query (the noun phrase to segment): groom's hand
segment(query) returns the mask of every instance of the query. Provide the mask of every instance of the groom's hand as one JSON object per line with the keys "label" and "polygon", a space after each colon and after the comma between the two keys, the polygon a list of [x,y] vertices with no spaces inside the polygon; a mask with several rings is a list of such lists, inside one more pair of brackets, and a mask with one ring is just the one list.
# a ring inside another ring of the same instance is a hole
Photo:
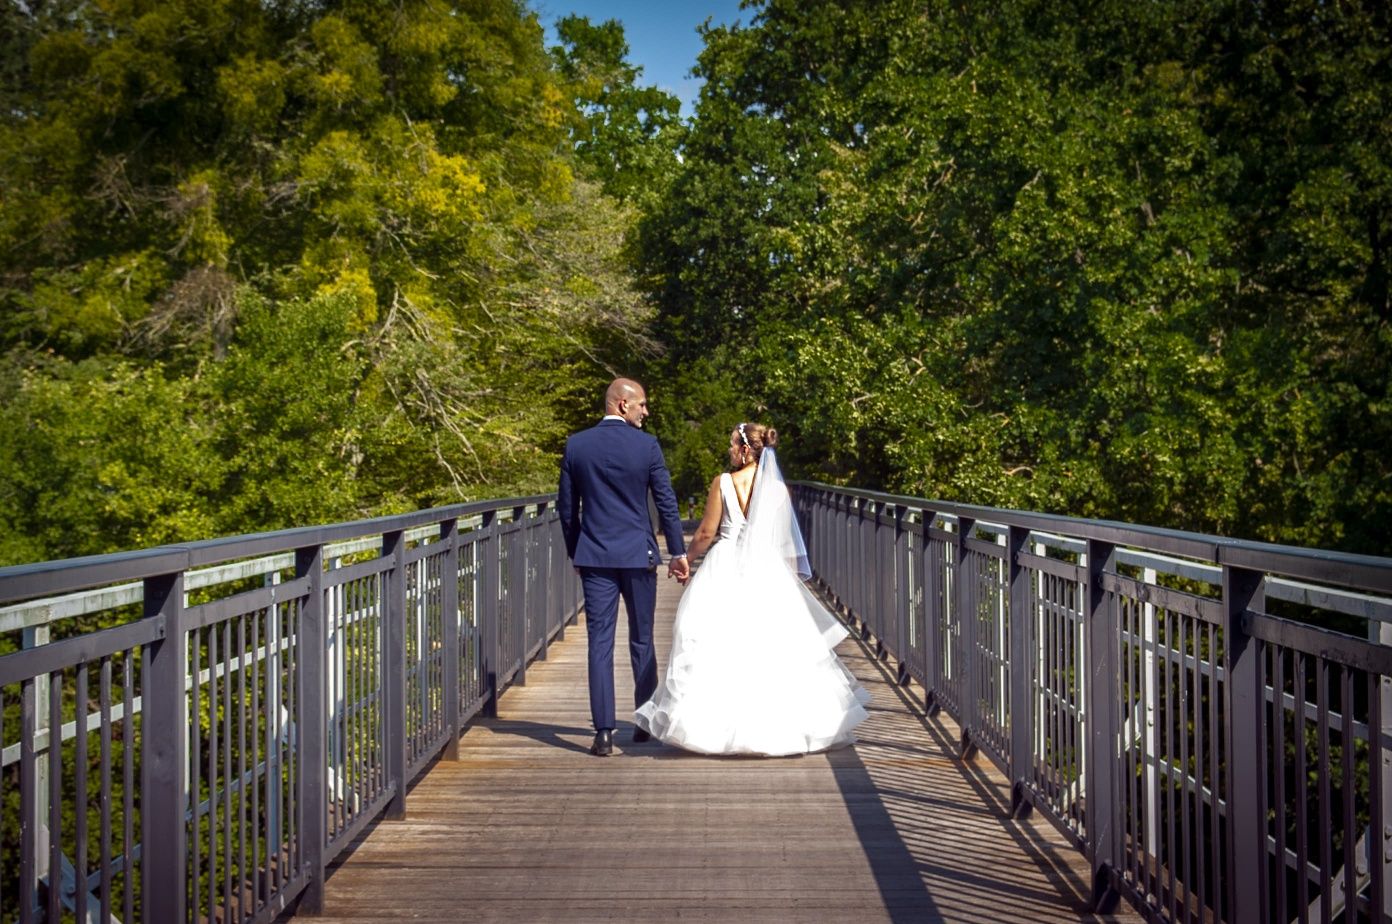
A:
{"label": "groom's hand", "polygon": [[690,567],[688,558],[684,555],[674,557],[669,560],[668,573],[669,578],[675,577],[679,583],[684,585],[690,577]]}

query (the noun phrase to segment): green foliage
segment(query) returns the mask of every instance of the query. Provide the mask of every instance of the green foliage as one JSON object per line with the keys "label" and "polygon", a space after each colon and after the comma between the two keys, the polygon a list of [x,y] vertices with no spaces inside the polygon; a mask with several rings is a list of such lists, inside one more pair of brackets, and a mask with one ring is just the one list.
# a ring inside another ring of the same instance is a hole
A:
{"label": "green foliage", "polygon": [[596,26],[585,17],[571,15],[560,18],[555,25],[562,44],[551,49],[558,70],[576,105],[571,131],[578,160],[594,173],[607,192],[624,200],[636,200],[650,204],[656,200],[678,164],[676,153],[684,130],[679,118],[680,100],[656,87],[639,86],[642,69],[627,63],[628,48],[620,22],[612,19]]}
{"label": "green foliage", "polygon": [[669,438],[712,412],[697,380],[714,376],[740,397],[723,415],[748,407],[789,433],[789,460],[800,474],[976,503],[1015,506],[1372,552],[1391,552],[1392,472],[1388,472],[1392,231],[1392,136],[1388,132],[1388,12],[1381,3],[1297,4],[1278,10],[1225,0],[1178,0],[1159,4],[1003,2],[984,6],[899,2],[811,4],[766,0],[747,28],[711,30],[698,71],[707,79],[672,192],[644,218],[641,254],[672,350],[660,368],[690,400],[661,425]]}
{"label": "green foliage", "polygon": [[[636,99],[639,128],[606,135],[606,156],[624,164],[623,144],[648,145],[675,119],[672,98],[637,88],[615,29],[603,64],[620,77],[581,114],[574,106],[575,73],[560,74],[535,16],[516,0],[420,0],[392,5],[123,0],[4,7],[5,47],[0,125],[0,417],[8,432],[29,434],[0,448],[1,562],[12,562],[343,518],[552,486],[563,436],[591,417],[606,380],[656,348],[623,254],[636,213],[619,202],[623,184],[646,183],[660,171],[656,149],[630,161],[647,167],[605,175],[572,129],[607,106]],[[660,152],[674,163],[674,143],[663,138]]]}

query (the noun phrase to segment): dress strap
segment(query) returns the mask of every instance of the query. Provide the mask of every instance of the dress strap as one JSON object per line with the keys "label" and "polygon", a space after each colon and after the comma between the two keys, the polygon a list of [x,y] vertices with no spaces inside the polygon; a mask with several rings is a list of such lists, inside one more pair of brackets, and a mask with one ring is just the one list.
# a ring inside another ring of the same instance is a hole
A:
{"label": "dress strap", "polygon": [[728,506],[733,498],[733,509],[738,510],[742,518],[747,517],[749,500],[752,496],[752,489],[749,497],[742,498],[735,484],[731,473],[722,473],[722,487],[728,487],[729,497],[726,501]]}

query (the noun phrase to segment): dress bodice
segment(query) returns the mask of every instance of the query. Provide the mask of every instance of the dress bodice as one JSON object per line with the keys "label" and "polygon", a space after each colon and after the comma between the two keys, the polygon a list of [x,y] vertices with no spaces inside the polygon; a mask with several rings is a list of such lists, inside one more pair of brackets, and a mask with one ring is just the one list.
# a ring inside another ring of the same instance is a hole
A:
{"label": "dress bodice", "polygon": [[723,509],[717,539],[722,540],[735,540],[743,528],[747,518],[740,507],[738,496],[730,473],[723,473],[720,477],[721,494],[723,503]]}

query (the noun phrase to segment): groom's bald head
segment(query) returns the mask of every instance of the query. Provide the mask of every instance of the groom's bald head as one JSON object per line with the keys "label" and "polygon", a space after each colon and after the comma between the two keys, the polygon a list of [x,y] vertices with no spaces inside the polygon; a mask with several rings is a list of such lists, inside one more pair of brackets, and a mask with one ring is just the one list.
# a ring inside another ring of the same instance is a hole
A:
{"label": "groom's bald head", "polygon": [[605,414],[622,416],[632,426],[641,427],[644,419],[648,415],[646,394],[642,385],[634,380],[626,378],[615,378],[608,387],[605,396]]}

